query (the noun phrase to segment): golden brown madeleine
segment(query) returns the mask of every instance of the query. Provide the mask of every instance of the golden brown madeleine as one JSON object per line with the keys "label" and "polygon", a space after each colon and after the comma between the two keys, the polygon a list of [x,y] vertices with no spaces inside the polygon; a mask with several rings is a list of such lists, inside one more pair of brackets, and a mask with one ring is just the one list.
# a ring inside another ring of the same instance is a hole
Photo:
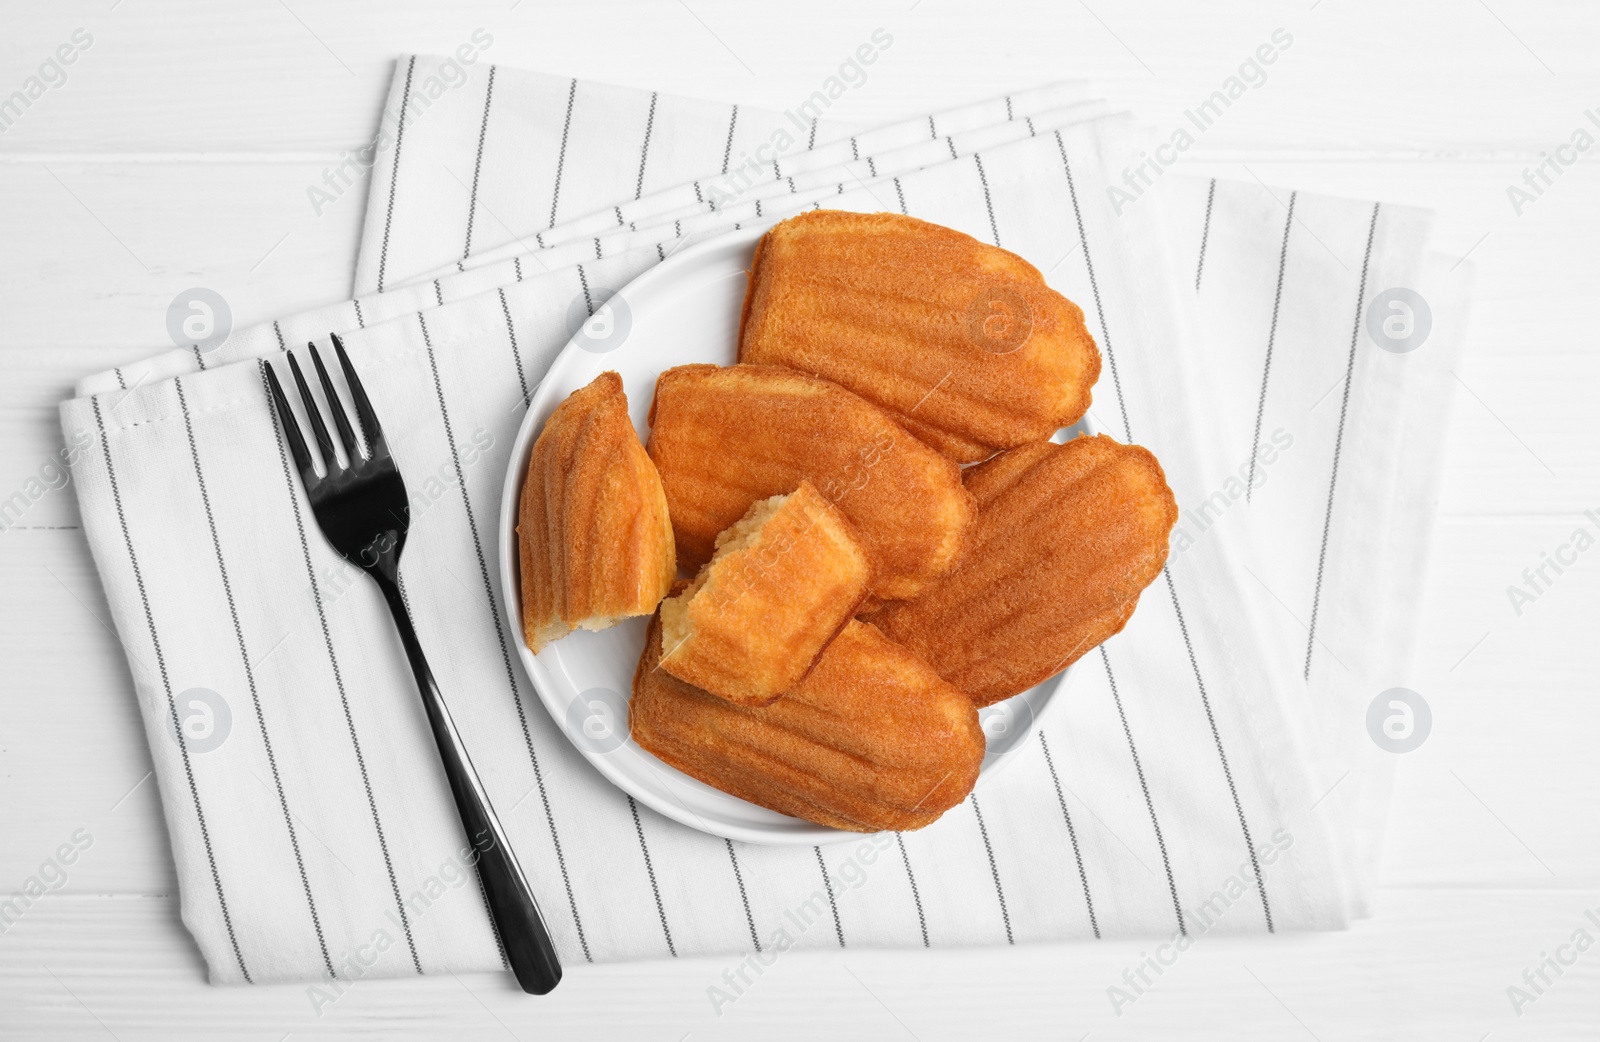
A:
{"label": "golden brown madeleine", "polygon": [[776,224],[760,241],[751,269],[741,325],[739,361],[784,366],[832,380],[888,410],[916,436],[959,462],[979,462],[999,450],[1046,438],[1085,415],[1100,368],[1100,356],[1078,306],[1048,287],[1038,270],[1018,256],[948,228],[901,215],[818,210]]}
{"label": "golden brown madeleine", "polygon": [[875,568],[873,592],[885,598],[911,597],[952,567],[962,550],[977,511],[955,464],[913,437],[881,409],[833,383],[778,367],[689,365],[668,369],[659,377],[651,410],[648,450],[662,476],[681,563],[695,569],[711,558],[716,536],[742,517],[755,501],[791,492],[807,479],[852,522]]}
{"label": "golden brown madeleine", "polygon": [[739,705],[764,705],[800,683],[824,648],[858,609],[868,589],[873,568],[849,521],[806,480],[794,493],[756,502],[742,519],[717,537],[715,555],[686,590],[662,602],[663,647],[662,667],[673,675]]}
{"label": "golden brown madeleine", "polygon": [[820,824],[855,831],[920,829],[966,798],[975,783],[986,745],[974,705],[962,692],[939,678],[927,664],[868,625],[852,619],[830,644],[805,680],[778,700],[764,707],[740,707],[677,679],[660,668],[660,615],[652,621],[634,681],[630,713],[631,737],[664,762],[712,786],[758,805]]}
{"label": "golden brown madeleine", "polygon": [[980,505],[979,521],[961,565],[916,600],[886,605],[870,617],[887,635],[918,653],[982,707],[1019,693],[1057,673],[1121,629],[1134,610],[1139,594],[1162,571],[1178,510],[1159,463],[1149,451],[1101,437],[1081,437],[1063,445],[1045,442],[1018,447],[966,472],[966,483]]}
{"label": "golden brown madeleine", "polygon": [[603,629],[626,617],[650,614],[669,591],[676,573],[675,550],[661,479],[638,439],[629,417],[621,377],[607,371],[563,401],[548,418],[533,447],[520,498],[518,518],[523,625],[526,644],[534,652],[576,628]]}

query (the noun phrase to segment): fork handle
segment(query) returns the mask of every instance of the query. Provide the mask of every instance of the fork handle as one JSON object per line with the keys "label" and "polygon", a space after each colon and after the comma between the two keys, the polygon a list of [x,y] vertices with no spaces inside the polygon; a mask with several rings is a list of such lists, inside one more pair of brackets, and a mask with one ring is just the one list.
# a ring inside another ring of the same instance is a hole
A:
{"label": "fork handle", "polygon": [[543,995],[555,988],[562,976],[561,964],[533,894],[449,712],[423,652],[395,579],[382,564],[370,571],[384,594],[407,654],[465,831],[477,856],[477,866],[491,916],[502,947],[516,979],[526,993]]}

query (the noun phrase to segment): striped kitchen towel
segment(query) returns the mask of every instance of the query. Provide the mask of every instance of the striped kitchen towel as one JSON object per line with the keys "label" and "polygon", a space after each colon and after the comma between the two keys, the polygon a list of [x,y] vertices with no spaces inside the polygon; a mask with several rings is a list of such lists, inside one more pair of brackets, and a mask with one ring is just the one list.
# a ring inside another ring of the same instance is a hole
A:
{"label": "striped kitchen towel", "polygon": [[[571,332],[573,305],[600,286],[618,288],[683,244],[810,206],[900,210],[963,229],[1025,255],[1085,308],[1108,363],[1094,413],[1102,429],[1156,450],[1183,504],[1205,500],[1213,467],[1194,296],[1175,269],[1162,202],[1117,214],[1107,195],[1135,143],[1128,120],[1081,108],[1070,91],[1023,115],[1012,99],[973,108],[1013,117],[942,134],[936,114],[921,141],[893,137],[847,160],[773,171],[782,193],[729,191],[706,211],[678,217],[687,189],[642,190],[661,126],[633,148],[635,179],[614,205],[660,195],[661,209],[627,216],[599,235],[593,207],[547,245],[475,263],[466,231],[487,211],[468,196],[450,253],[413,249],[384,292],[237,332],[214,351],[178,351],[86,380],[62,410],[64,430],[95,445],[76,468],[84,522],[134,674],[178,865],[184,913],[216,981],[306,980],[491,968],[500,958],[460,856],[463,840],[386,613],[372,588],[323,545],[290,472],[262,385],[261,360],[306,339],[340,331],[382,416],[412,495],[413,531],[405,569],[406,591],[440,680],[569,963],[818,946],[1007,943],[1076,937],[1339,927],[1348,916],[1345,859],[1318,810],[1296,650],[1274,637],[1232,539],[1201,539],[1175,555],[1125,632],[1072,670],[1064,697],[1011,767],[929,830],[814,849],[759,848],[720,841],[659,818],[605,783],[574,751],[521,676],[497,611],[491,532],[509,445],[534,384]],[[482,86],[475,130],[488,157],[509,70],[480,68],[460,95]],[[575,141],[569,105],[516,110]],[[420,147],[392,165],[396,213],[405,190]],[[644,118],[678,104],[642,94]],[[437,115],[407,125],[410,151]]]}
{"label": "striped kitchen towel", "polygon": [[1291,644],[1314,723],[1312,775],[1341,824],[1354,875],[1355,915],[1370,913],[1395,755],[1426,739],[1427,720],[1413,717],[1407,736],[1383,735],[1381,723],[1395,714],[1390,700],[1410,698],[1411,666],[1455,367],[1462,351],[1473,268],[1426,251],[1431,214],[1413,208],[1329,197],[1249,182],[1182,178],[1171,183],[1171,233],[1185,278],[1194,280],[1213,404],[1209,415],[1228,452],[1205,499],[1182,503],[1177,539],[1232,537],[1252,547],[1245,557],[1250,579],[1282,641]]}
{"label": "striped kitchen towel", "polygon": [[[1178,545],[1197,537],[1239,539],[1253,594],[1286,643],[1308,645],[1302,678],[1315,719],[1314,770],[1352,867],[1363,864],[1355,911],[1364,914],[1386,811],[1391,755],[1371,740],[1365,716],[1376,696],[1403,681],[1415,628],[1415,595],[1426,548],[1431,496],[1370,495],[1390,473],[1393,489],[1430,489],[1438,471],[1446,371],[1460,343],[1468,268],[1439,281],[1419,270],[1429,217],[1415,209],[1388,206],[1382,228],[1370,221],[1374,204],[1179,175],[1157,182],[1150,199],[1172,197],[1168,234],[1183,269],[1192,264],[1204,314],[1199,326],[1221,424],[1243,417],[1247,429],[1227,434],[1204,501],[1186,504]],[[255,357],[282,336],[290,342],[465,297],[562,265],[582,266],[649,240],[670,223],[675,244],[771,211],[814,202],[852,186],[883,183],[875,197],[884,209],[898,206],[895,175],[1109,111],[1082,82],[1064,82],[863,132],[820,121],[825,95],[777,114],[699,103],[492,67],[458,80],[443,59],[413,57],[399,64],[386,113],[412,113],[391,161],[375,165],[361,269],[373,271],[391,242],[432,241],[434,258],[409,280],[391,274],[382,292],[236,336],[211,358]],[[1397,352],[1356,352],[1341,339],[1367,263],[1386,288],[1434,281],[1430,350],[1400,364]],[[723,131],[690,133],[698,154],[668,148],[674,171],[702,169],[701,178],[663,188],[643,177],[662,163],[657,119],[687,109]],[[1319,384],[1316,395],[1276,393],[1326,445],[1294,453],[1294,425],[1272,424],[1250,452],[1237,447],[1256,436],[1257,386],[1295,387],[1309,378]],[[631,198],[617,181],[621,201],[546,227],[547,215],[588,205],[562,192],[563,170],[605,177],[635,171]],[[99,387],[189,370],[205,361],[192,351],[173,353],[104,377]],[[544,195],[531,205],[516,172],[525,169],[529,140],[546,142]],[[1289,509],[1249,535],[1257,488],[1277,476],[1266,510]],[[1125,169],[1112,206],[1154,205]],[[1336,453],[1370,492],[1337,498]],[[1314,229],[1328,221],[1355,232],[1340,258]],[[1325,588],[1340,637],[1313,635]],[[1340,358],[1351,362],[1350,392],[1331,404]],[[423,86],[442,76],[457,88],[435,104]],[[1361,504],[1335,523],[1330,506],[1318,523],[1317,502]],[[1317,351],[1303,351],[1309,329],[1334,333]],[[1391,376],[1373,377],[1372,363],[1387,358]],[[1358,239],[1369,223],[1374,233],[1369,256]],[[1317,642],[1339,649],[1329,656],[1308,654]],[[1402,430],[1415,442],[1396,452]],[[1287,538],[1268,554],[1258,547]],[[1205,249],[1214,241],[1209,277]]]}
{"label": "striped kitchen towel", "polygon": [[[1432,215],[1414,208],[1340,199],[1248,182],[1174,176],[1156,182],[1154,196],[1170,198],[1167,232],[1185,277],[1191,263],[1201,308],[1199,331],[1222,445],[1204,500],[1185,504],[1178,542],[1200,537],[1237,539],[1254,598],[1285,644],[1304,644],[1301,673],[1314,733],[1311,768],[1354,876],[1354,914],[1368,914],[1387,809],[1393,752],[1373,739],[1367,716],[1375,700],[1408,681],[1450,390],[1448,374],[1462,347],[1471,273],[1426,252]],[[720,167],[714,137],[696,168],[709,176],[642,195],[658,96],[621,101],[614,88],[502,70],[499,106],[493,75],[463,91],[459,109],[412,132],[412,152],[376,172],[361,263],[383,246],[374,224],[381,213],[385,234],[470,242],[478,196],[461,177],[430,184],[426,170],[444,162],[498,172],[501,137],[546,133],[556,160],[547,195],[527,204],[521,180],[497,177],[513,198],[482,200],[495,214],[523,205],[529,218],[496,226],[499,243],[452,255],[441,246],[418,279],[430,279],[588,235],[602,245],[608,232],[701,217],[726,198],[750,203],[812,185],[862,185],[939,159],[942,135],[954,157],[996,144],[1005,134],[1103,115],[1109,107],[1083,82],[1054,83],[981,104],[862,132],[816,121],[823,104],[795,105],[779,119],[726,105]],[[631,201],[619,182],[612,194],[625,200],[552,228],[539,222],[562,202],[559,176],[569,153],[583,169],[641,172]],[[398,112],[412,96],[435,62],[412,58],[393,82],[389,107]],[[1375,306],[1378,322],[1416,322],[1402,345],[1360,331]],[[543,107],[550,117],[534,128],[515,113],[536,108],[515,94],[566,100]],[[612,107],[643,111],[643,129],[618,136]],[[1137,178],[1118,185],[1117,210],[1145,195]],[[561,140],[555,144],[555,109],[562,109]]]}

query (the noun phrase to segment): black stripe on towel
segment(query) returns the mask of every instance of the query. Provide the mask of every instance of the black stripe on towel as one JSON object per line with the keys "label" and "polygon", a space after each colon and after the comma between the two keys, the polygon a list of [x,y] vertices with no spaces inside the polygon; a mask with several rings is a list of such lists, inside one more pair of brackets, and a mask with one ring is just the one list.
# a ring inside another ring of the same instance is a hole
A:
{"label": "black stripe on towel", "polygon": [[573,78],[570,84],[565,114],[552,195],[549,223],[548,228],[555,228],[558,202],[573,112],[577,79]]}
{"label": "black stripe on towel", "polygon": [[499,643],[512,701],[515,707],[539,792],[552,842],[581,947],[587,961],[593,962],[579,914],[538,756],[534,747],[500,615],[488,571],[480,537],[463,473],[435,355],[424,314],[416,312],[423,337],[445,432],[472,538],[489,612]]}
{"label": "black stripe on towel", "polygon": [[505,319],[511,350],[524,400],[525,408],[531,406],[531,397],[527,382],[513,323],[503,286],[497,290]]}
{"label": "black stripe on towel", "polygon": [[[310,553],[303,520],[285,447],[283,434],[276,408],[268,408],[272,423],[286,485],[286,489],[325,646],[346,722],[347,727],[396,907],[414,967],[418,974],[423,973],[404,902],[401,895],[353,716],[343,682],[342,675],[323,604],[319,583]],[[264,396],[270,400],[265,360],[258,360]]]}
{"label": "black stripe on towel", "polygon": [[595,304],[588,283],[585,270],[582,264],[576,264],[575,266],[579,277],[582,290],[585,300],[585,305],[589,316],[592,317],[595,310]]}
{"label": "black stripe on towel", "polygon": [[1252,838],[1214,716],[1202,675],[1198,665],[1170,570],[1163,568],[1174,609],[1198,688],[1200,696],[1229,791],[1249,854],[1263,908],[1266,925],[1269,933],[1275,932],[1270,906]]}
{"label": "black stripe on towel", "polygon": [[1099,649],[1115,704],[1127,741],[1160,852],[1180,933],[1188,935],[1183,914],[1179,901],[1170,861],[1149,788],[1125,712],[1104,644]]}
{"label": "black stripe on towel", "polygon": [[1008,911],[995,857],[976,795],[974,792],[969,798],[980,832],[994,883],[1008,943],[1015,945]]}
{"label": "black stripe on towel", "polygon": [[1041,745],[1066,826],[1073,851],[1092,929],[1097,940],[1101,938],[1081,853],[1073,824],[1064,797],[1062,788],[1044,732],[1040,729],[1039,734]]}
{"label": "black stripe on towel", "polygon": [[404,131],[406,123],[406,110],[409,100],[416,56],[412,55],[408,63],[406,78],[402,95],[396,116],[396,135],[394,155],[391,171],[391,180],[376,284],[377,292],[383,292],[387,257],[390,241]]}
{"label": "black stripe on towel", "polygon": [[254,983],[243,958],[232,923],[187,747],[185,743],[160,640],[125,514],[98,397],[90,396],[106,463],[109,482],[120,526],[152,642],[173,728],[173,733],[178,745],[202,840],[227,934],[242,976],[249,983]]}
{"label": "black stripe on towel", "polygon": [[645,866],[668,950],[672,957],[677,957],[668,922],[647,844],[645,839],[639,812],[634,798],[630,795],[627,799],[636,829]]}
{"label": "black stripe on towel", "polygon": [[1001,246],[990,189],[980,155],[974,152],[973,157],[975,166],[979,177],[990,224],[993,242],[997,247]]}
{"label": "black stripe on towel", "polygon": [[751,938],[756,952],[759,953],[763,951],[754,921],[750,904],[734,846],[731,839],[725,838],[725,842],[739,892]]}
{"label": "black stripe on towel", "polygon": [[721,171],[725,176],[728,172],[731,159],[731,151],[738,114],[738,106],[736,103],[733,107],[729,125]]}
{"label": "black stripe on towel", "polygon": [[1375,203],[1372,211],[1356,304],[1355,316],[1343,387],[1340,416],[1338,423],[1323,530],[1320,546],[1303,676],[1308,680],[1310,670],[1320,603],[1320,592],[1322,584],[1342,447],[1342,440],[1347,418],[1356,352],[1361,325],[1366,286],[1380,205]]}
{"label": "black stripe on towel", "polygon": [[657,92],[652,92],[640,158],[636,184],[635,201],[642,197],[642,186],[651,139],[658,98]]}
{"label": "black stripe on towel", "polygon": [[1124,425],[1125,441],[1132,443],[1131,430],[1126,405],[1122,392],[1115,354],[1106,324],[1103,307],[1071,170],[1061,134],[1058,129],[1054,134],[1063,163],[1080,240],[1083,246],[1087,270],[1101,331],[1100,344],[1104,350],[1111,373]]}
{"label": "black stripe on towel", "polygon": [[275,788],[321,954],[330,978],[337,978],[328,950],[299,845],[293,819],[283,788],[236,605],[200,461],[189,410],[181,379],[175,377],[173,382],[179,400],[197,483],[201,498],[242,664]]}
{"label": "black stripe on towel", "polygon": [[900,209],[903,215],[907,215],[908,213],[902,186],[899,178],[895,175],[893,182],[896,189]]}
{"label": "black stripe on towel", "polygon": [[1249,457],[1246,487],[1246,500],[1250,502],[1253,485],[1253,479],[1257,464],[1256,455],[1259,445],[1272,361],[1286,270],[1287,254],[1298,191],[1291,191],[1280,249],[1280,257],[1276,281],[1276,286],[1265,356],[1251,451]]}
{"label": "black stripe on towel", "polygon": [[925,948],[930,947],[927,924],[919,892],[902,834],[897,832],[896,840],[899,847],[918,918],[923,943]]}
{"label": "black stripe on towel", "polygon": [[1209,185],[1198,260],[1195,284],[1196,292],[1200,290],[1202,276],[1217,183],[1217,178],[1212,178]]}
{"label": "black stripe on towel", "polygon": [[474,225],[476,205],[486,137],[492,98],[496,67],[490,64],[489,73],[471,188],[464,247],[462,257],[464,261],[470,254]]}
{"label": "black stripe on towel", "polygon": [[830,877],[819,845],[813,847],[819,869],[824,882],[835,927],[836,937],[841,948],[846,947],[842,932],[842,926],[839,915]]}

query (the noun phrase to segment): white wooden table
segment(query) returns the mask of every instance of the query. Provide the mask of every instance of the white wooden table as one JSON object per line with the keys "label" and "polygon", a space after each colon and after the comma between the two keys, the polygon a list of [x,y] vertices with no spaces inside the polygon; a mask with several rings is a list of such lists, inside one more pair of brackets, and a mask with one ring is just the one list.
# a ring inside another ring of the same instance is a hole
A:
{"label": "white wooden table", "polygon": [[183,5],[173,0],[105,0],[87,5],[7,5],[0,17],[0,99],[82,27],[94,41],[48,92],[0,135],[0,499],[27,485],[61,444],[55,408],[79,375],[144,356],[167,341],[164,310],[177,291],[200,284],[222,292],[242,323],[347,296],[363,204],[354,194],[314,216],[304,191],[341,152],[370,137],[395,55],[441,50],[485,26],[495,62],[779,108],[793,104],[877,26],[896,42],[838,114],[865,124],[1081,74],[1152,123],[1171,124],[1281,25],[1294,46],[1184,161],[1189,170],[1432,206],[1440,212],[1438,247],[1479,267],[1469,352],[1460,368],[1417,672],[1403,681],[1432,703],[1434,734],[1401,764],[1376,917],[1338,935],[1206,940],[1119,1017],[1105,994],[1142,950],[1136,941],[971,951],[792,955],[718,1017],[705,996],[724,964],[710,959],[571,969],[557,994],[531,1001],[500,976],[361,982],[319,1018],[301,987],[212,989],[178,915],[175,879],[127,672],[80,530],[71,489],[49,491],[0,537],[0,890],[11,891],[77,830],[93,838],[61,887],[0,936],[0,1038],[572,1037],[733,1038],[1185,1037],[1483,1039],[1592,1037],[1600,1027],[1600,945],[1516,1017],[1506,991],[1543,957],[1600,913],[1600,551],[1584,555],[1518,616],[1505,591],[1600,505],[1600,361],[1592,309],[1600,274],[1600,146],[1586,152],[1518,216],[1505,189],[1577,130],[1600,99],[1593,5],[1500,0],[1255,2],[1202,11],[1176,0],[988,3],[834,0],[759,9],[722,0],[634,4],[373,2],[322,9],[306,0]]}

